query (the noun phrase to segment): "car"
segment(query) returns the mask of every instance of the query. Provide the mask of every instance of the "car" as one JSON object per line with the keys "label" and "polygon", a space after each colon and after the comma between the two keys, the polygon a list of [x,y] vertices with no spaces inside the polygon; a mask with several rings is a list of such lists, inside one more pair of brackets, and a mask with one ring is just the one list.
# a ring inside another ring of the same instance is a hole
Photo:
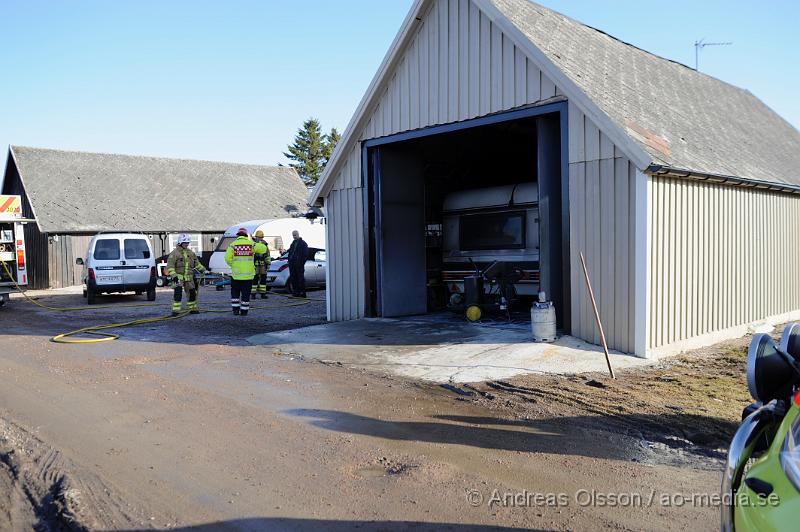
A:
{"label": "car", "polygon": [[90,305],[95,303],[98,295],[105,293],[116,293],[133,292],[138,295],[146,292],[148,301],[156,301],[156,272],[155,261],[150,241],[145,235],[136,233],[101,233],[92,238],[87,249],[85,258],[77,258],[76,264],[83,266],[84,297]]}
{"label": "car", "polygon": [[767,333],[758,333],[753,336],[747,358],[747,378],[748,388],[755,402],[745,408],[742,415],[743,421],[733,438],[729,450],[722,483],[721,530],[725,532],[736,531],[768,531],[797,529],[792,525],[800,514],[800,323],[790,323],[784,330],[779,347]]}
{"label": "car", "polygon": [[[326,282],[326,251],[322,249],[309,247],[308,250],[308,257],[305,264],[305,277],[306,287],[324,287]],[[267,273],[267,286],[271,288],[290,288],[289,283],[289,276],[288,253],[284,253],[278,258],[273,260]]]}

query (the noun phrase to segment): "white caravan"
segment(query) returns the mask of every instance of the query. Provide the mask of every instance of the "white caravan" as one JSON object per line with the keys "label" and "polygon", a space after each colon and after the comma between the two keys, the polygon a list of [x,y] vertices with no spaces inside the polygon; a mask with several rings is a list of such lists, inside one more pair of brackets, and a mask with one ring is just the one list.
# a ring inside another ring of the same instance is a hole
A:
{"label": "white caravan", "polygon": [[235,240],[237,231],[241,228],[245,228],[251,237],[259,230],[263,231],[265,240],[269,247],[272,258],[277,258],[284,252],[288,250],[292,240],[292,231],[297,229],[310,248],[326,249],[325,218],[318,218],[311,220],[304,217],[286,218],[248,221],[233,225],[225,231],[209,261],[209,265],[212,272],[230,275],[231,271],[224,258],[225,252],[231,242]]}

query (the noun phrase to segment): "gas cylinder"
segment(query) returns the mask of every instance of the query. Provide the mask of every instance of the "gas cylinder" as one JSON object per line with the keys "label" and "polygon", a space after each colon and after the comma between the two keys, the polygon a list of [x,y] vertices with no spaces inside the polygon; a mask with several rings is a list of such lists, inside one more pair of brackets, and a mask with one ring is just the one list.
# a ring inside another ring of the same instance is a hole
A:
{"label": "gas cylinder", "polygon": [[538,301],[534,302],[531,308],[531,322],[533,339],[537,342],[553,342],[557,339],[556,328],[556,319],[555,308],[552,301],[547,301],[545,292],[540,291],[538,295]]}

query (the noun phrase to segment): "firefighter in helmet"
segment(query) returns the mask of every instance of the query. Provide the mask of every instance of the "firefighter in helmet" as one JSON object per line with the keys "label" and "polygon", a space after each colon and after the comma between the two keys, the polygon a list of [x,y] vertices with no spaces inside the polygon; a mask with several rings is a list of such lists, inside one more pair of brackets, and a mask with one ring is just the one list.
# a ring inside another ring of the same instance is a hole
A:
{"label": "firefighter in helmet", "polygon": [[188,300],[187,306],[190,313],[195,314],[200,313],[197,306],[198,286],[196,275],[205,271],[205,267],[200,262],[195,253],[189,248],[190,238],[187,234],[179,234],[176,247],[169,255],[167,262],[167,274],[174,284],[174,294],[172,308],[172,316],[176,316],[182,311],[182,294],[184,290],[187,294]]}
{"label": "firefighter in helmet", "polygon": [[263,239],[264,235],[262,230],[257,230],[254,236],[254,256],[255,274],[251,291],[251,295],[254,300],[259,293],[262,299],[267,299],[267,274],[271,261],[270,251],[267,242]]}

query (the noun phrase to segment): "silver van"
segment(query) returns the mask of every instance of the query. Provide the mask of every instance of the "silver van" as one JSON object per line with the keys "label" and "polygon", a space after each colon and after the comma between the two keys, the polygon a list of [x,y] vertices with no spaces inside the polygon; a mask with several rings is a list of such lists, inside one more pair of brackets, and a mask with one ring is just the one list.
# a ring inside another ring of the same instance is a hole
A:
{"label": "silver van", "polygon": [[156,297],[156,273],[155,260],[149,239],[144,234],[130,233],[102,233],[93,237],[89,244],[85,259],[78,258],[75,263],[84,266],[84,295],[90,305],[95,303],[98,295],[104,293],[134,292],[138,295],[146,292],[148,301],[154,301]]}

